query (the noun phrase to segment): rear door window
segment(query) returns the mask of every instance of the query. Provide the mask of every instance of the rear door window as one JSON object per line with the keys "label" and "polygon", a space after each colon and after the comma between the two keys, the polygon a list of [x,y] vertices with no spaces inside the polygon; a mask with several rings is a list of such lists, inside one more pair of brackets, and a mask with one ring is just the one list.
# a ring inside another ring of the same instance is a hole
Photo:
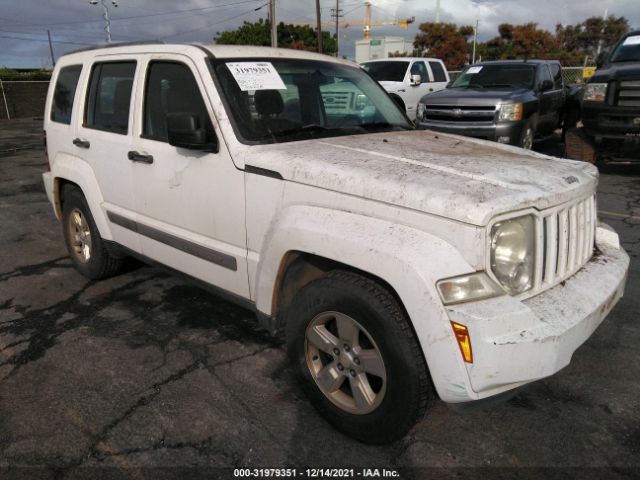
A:
{"label": "rear door window", "polygon": [[75,94],[78,82],[82,69],[82,65],[72,65],[74,66],[62,67],[58,75],[54,91],[50,117],[52,121],[69,125],[71,121],[73,107]]}
{"label": "rear door window", "polygon": [[91,76],[84,122],[85,127],[127,135],[128,129],[132,87],[137,63],[133,61],[121,62],[99,63],[94,65]]}
{"label": "rear door window", "polygon": [[431,68],[434,78],[434,82],[447,82],[446,74],[442,65],[440,62],[430,61],[429,64]]}

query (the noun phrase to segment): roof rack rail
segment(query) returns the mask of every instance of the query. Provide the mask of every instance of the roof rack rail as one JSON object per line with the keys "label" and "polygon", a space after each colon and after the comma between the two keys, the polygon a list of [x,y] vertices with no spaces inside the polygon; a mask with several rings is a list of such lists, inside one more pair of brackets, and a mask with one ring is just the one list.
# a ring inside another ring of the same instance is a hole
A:
{"label": "roof rack rail", "polygon": [[87,47],[71,51],[65,54],[66,55],[88,51],[92,51],[92,50],[112,48],[131,46],[148,45],[161,45],[166,43],[159,40],[149,40],[147,41],[136,41],[126,42],[112,43],[100,44]]}

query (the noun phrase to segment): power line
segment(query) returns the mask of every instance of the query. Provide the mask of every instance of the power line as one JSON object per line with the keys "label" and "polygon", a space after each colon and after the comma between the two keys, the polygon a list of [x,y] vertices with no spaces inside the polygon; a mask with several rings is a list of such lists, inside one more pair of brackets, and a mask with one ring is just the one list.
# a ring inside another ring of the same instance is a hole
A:
{"label": "power line", "polygon": [[[2,35],[0,35],[0,38],[28,41],[32,41],[48,43],[48,39],[41,39],[21,37],[17,37]],[[93,45],[90,43],[84,43],[65,41],[55,41],[54,39],[53,43],[75,45],[82,46]]]}
{"label": "power line", "polygon": [[201,27],[190,30],[185,31],[172,34],[160,37],[161,40],[175,36],[191,33],[202,30],[206,28],[238,18],[259,10],[270,4],[266,3],[258,7],[242,13],[232,17],[226,18],[216,22],[210,23]]}
{"label": "power line", "polygon": [[[110,19],[112,22],[143,18],[147,18],[171,15],[178,15],[186,13],[210,10],[250,3],[254,3],[261,0],[242,0],[242,1],[205,7],[196,8],[163,12],[115,18]],[[65,22],[51,23],[29,24],[22,24],[17,26],[23,28],[29,27],[58,26],[95,23],[101,23],[103,20],[84,20],[80,21]],[[11,20],[13,19],[1,18],[4,20],[14,22],[18,20]]]}

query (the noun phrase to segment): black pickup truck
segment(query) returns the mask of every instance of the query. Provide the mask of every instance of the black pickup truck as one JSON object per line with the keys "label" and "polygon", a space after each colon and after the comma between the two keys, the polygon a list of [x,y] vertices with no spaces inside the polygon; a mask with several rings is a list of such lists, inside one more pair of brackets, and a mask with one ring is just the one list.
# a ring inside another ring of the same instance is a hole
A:
{"label": "black pickup truck", "polygon": [[468,66],[446,89],[423,96],[418,106],[418,125],[422,128],[493,140],[530,149],[535,138],[549,136],[562,124],[567,100],[576,95],[577,87],[564,87],[560,62],[555,61],[537,60],[507,61],[484,62]]}
{"label": "black pickup truck", "polygon": [[583,127],[567,131],[565,143],[566,156],[573,159],[603,163],[640,162],[640,31],[635,31],[627,34],[608,52],[599,57],[597,70],[589,80],[582,93],[579,115],[574,113],[575,118],[581,117]]}

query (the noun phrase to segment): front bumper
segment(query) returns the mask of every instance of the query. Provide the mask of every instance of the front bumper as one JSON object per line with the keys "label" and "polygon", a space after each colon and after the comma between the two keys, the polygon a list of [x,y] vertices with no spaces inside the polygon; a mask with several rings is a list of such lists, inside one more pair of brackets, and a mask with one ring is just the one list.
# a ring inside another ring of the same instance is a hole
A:
{"label": "front bumper", "polygon": [[420,121],[419,126],[422,129],[427,129],[447,133],[457,134],[471,137],[497,141],[501,138],[501,143],[505,143],[515,145],[519,143],[522,131],[523,123],[521,122],[498,123],[470,122],[448,122],[429,120]]}
{"label": "front bumper", "polygon": [[475,302],[446,307],[450,320],[468,326],[473,352],[473,364],[465,363],[470,398],[480,399],[501,393],[519,386],[551,375],[568,365],[575,350],[587,340],[622,296],[629,264],[629,257],[619,244],[617,234],[605,226],[598,226],[595,243],[599,250],[582,269],[564,282],[533,297],[523,300],[506,296]]}
{"label": "front bumper", "polygon": [[620,139],[626,139],[634,141],[640,140],[640,114],[636,107],[628,107],[612,106],[605,102],[583,102],[582,109],[582,119],[586,132],[591,136],[597,139],[603,138]]}

